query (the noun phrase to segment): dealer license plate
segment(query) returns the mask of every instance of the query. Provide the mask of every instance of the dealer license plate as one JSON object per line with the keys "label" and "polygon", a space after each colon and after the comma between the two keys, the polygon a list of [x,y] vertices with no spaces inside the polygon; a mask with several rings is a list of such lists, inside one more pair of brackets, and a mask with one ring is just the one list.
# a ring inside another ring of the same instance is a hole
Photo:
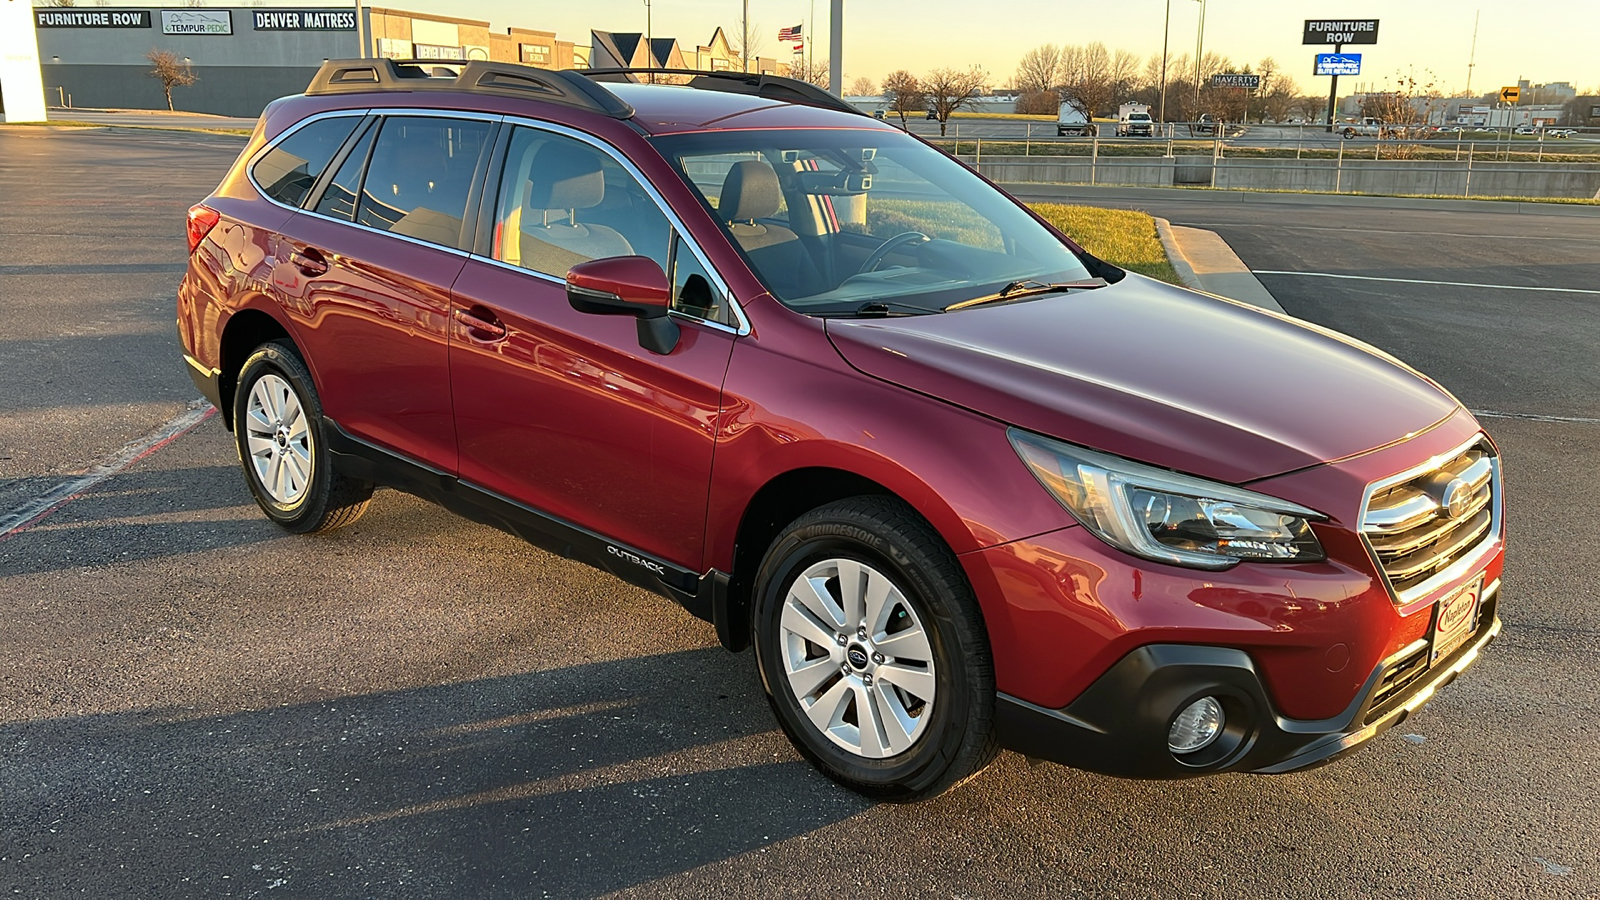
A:
{"label": "dealer license plate", "polygon": [[1475,631],[1482,589],[1482,575],[1472,581],[1457,588],[1437,602],[1431,642],[1430,666],[1440,660],[1447,657],[1465,643]]}

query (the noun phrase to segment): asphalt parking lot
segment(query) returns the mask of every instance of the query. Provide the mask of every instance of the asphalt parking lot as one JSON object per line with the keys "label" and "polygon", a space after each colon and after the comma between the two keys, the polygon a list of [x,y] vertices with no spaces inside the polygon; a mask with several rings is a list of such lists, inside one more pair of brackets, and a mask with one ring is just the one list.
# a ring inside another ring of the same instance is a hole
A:
{"label": "asphalt parking lot", "polygon": [[[1501,636],[1477,666],[1420,713],[1351,758],[1302,774],[1144,784],[1004,756],[976,782],[922,806],[875,805],[835,787],[792,752],[767,710],[750,656],[720,651],[711,629],[661,599],[390,490],[357,525],[322,537],[290,537],[265,521],[248,496],[228,437],[214,419],[180,435],[0,543],[0,896],[637,897],[1592,897],[1600,895],[1600,675],[1593,662],[1600,650],[1599,546],[1568,532],[1600,503],[1594,470],[1600,455],[1600,219],[1109,198],[1090,202],[1137,207],[1223,234],[1289,312],[1359,336],[1423,368],[1485,417],[1505,456],[1510,537]],[[0,519],[183,414],[195,398],[173,334],[172,294],[183,269],[183,210],[210,191],[241,144],[227,137],[4,128],[0,146]]]}

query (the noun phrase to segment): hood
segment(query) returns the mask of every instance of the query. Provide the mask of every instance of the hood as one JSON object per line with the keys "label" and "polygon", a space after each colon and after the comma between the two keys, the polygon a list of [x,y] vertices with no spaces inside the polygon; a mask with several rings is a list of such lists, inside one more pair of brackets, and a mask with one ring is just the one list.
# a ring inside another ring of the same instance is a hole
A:
{"label": "hood", "polygon": [[1405,365],[1358,341],[1324,329],[1130,274],[1115,284],[1096,289],[934,315],[870,319],[828,319],[828,336],[848,363],[866,374],[1029,430],[1143,462],[1231,483],[1242,483],[1357,454],[1410,437],[1441,421],[1459,406],[1453,397]]}

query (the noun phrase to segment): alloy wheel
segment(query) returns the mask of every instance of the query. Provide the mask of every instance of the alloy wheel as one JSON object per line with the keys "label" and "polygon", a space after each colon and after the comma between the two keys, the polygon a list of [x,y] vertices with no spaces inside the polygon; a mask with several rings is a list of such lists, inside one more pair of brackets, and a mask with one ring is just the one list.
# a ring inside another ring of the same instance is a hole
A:
{"label": "alloy wheel", "polygon": [[246,414],[246,443],[253,470],[261,486],[275,502],[284,506],[292,506],[303,497],[311,481],[312,467],[312,436],[302,404],[290,384],[280,376],[269,372],[257,379],[251,387]]}
{"label": "alloy wheel", "polygon": [[788,587],[780,616],[782,667],[792,694],[813,726],[837,746],[865,758],[886,759],[908,751],[925,733],[936,698],[935,664],[928,634],[915,609],[889,577],[871,566],[853,559],[831,558],[808,566]]}

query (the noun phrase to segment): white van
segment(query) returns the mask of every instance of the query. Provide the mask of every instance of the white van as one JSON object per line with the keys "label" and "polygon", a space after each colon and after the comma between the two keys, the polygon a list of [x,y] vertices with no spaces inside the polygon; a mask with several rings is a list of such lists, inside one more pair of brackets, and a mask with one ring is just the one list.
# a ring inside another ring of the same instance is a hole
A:
{"label": "white van", "polygon": [[1085,112],[1073,103],[1069,101],[1063,101],[1060,105],[1058,115],[1057,136],[1092,136],[1096,134],[1096,129]]}

